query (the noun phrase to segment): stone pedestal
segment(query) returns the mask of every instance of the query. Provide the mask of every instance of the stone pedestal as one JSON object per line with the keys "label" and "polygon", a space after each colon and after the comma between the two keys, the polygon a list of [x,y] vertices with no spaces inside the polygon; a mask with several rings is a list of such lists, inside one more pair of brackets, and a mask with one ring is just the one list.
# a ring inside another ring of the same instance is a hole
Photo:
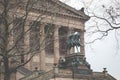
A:
{"label": "stone pedestal", "polygon": [[91,75],[92,73],[92,69],[91,71],[90,64],[86,61],[86,57],[85,59],[84,55],[82,55],[79,53],[72,53],[74,54],[70,54],[66,56],[65,57],[65,61],[60,61],[59,64],[59,68],[62,69],[66,69],[64,70],[69,69],[74,71],[74,74],[83,75]]}

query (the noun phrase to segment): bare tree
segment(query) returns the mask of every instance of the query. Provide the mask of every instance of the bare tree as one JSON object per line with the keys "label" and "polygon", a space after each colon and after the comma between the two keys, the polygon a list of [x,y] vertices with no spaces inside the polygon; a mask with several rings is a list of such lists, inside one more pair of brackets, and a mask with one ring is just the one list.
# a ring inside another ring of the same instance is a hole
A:
{"label": "bare tree", "polygon": [[[118,0],[113,0],[115,1],[110,0],[108,4],[110,5],[106,5],[101,3],[99,7],[99,11],[98,9],[97,11],[98,7],[97,9],[96,6],[94,6],[94,9],[92,9],[88,8],[92,6],[92,8],[94,4],[95,5],[95,4],[93,1],[93,5],[91,2],[91,5],[85,9],[87,14],[91,17],[90,21],[88,21],[88,26],[90,27],[86,27],[86,29],[87,33],[85,33],[93,39],[86,43],[92,43],[96,41],[96,40],[100,40],[104,38],[106,36],[108,36],[109,32],[113,31],[118,32],[120,28],[120,20],[119,22],[120,18],[120,8],[119,4],[120,6],[120,1]],[[96,5],[99,4],[97,1]]]}
{"label": "bare tree", "polygon": [[[44,2],[45,0],[9,0],[0,0],[0,64],[2,64],[2,72],[0,69],[0,73],[4,72],[3,73],[4,77],[4,80],[10,80],[10,77],[12,73],[16,72],[16,71],[19,67],[23,66],[29,62],[33,57],[33,56],[37,54],[37,52],[43,50],[45,47],[45,45],[43,44],[45,40],[43,39],[40,44],[38,44],[41,37],[41,33],[39,32],[40,28],[38,25],[42,23],[41,22],[48,16],[45,15],[47,10],[49,10],[51,7],[48,8],[48,6],[46,9],[47,3],[45,5]],[[45,38],[47,38],[47,35],[50,35],[50,33],[53,33],[53,27],[49,27],[46,32]],[[25,39],[27,35],[27,34],[31,33],[30,34],[30,45],[26,44],[25,43]],[[25,59],[23,58],[26,56],[28,56],[29,54],[29,58]],[[35,10],[37,14],[32,13],[34,12]],[[31,22],[30,21],[31,19],[35,20]],[[51,20],[52,22],[52,18],[51,16]],[[54,17],[53,13],[52,16]],[[49,42],[48,45],[50,44]],[[42,6],[39,6],[40,5]],[[41,10],[42,9],[44,10]],[[29,23],[31,24],[28,24]]]}

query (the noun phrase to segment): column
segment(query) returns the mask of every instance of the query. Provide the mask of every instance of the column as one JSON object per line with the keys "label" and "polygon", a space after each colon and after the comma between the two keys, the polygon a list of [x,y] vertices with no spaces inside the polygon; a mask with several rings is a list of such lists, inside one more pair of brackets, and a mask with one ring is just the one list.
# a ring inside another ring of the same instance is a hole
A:
{"label": "column", "polygon": [[9,27],[9,32],[10,32],[9,36],[9,40],[8,47],[7,45],[8,51],[13,45],[14,47],[13,40],[13,29],[14,31],[13,27],[13,23],[11,23],[11,25]]}
{"label": "column", "polygon": [[[72,32],[73,33],[74,33],[74,29],[73,28],[69,28],[68,34],[68,38]],[[74,52],[74,47],[71,47],[70,51],[71,52],[67,54],[73,54]]]}
{"label": "column", "polygon": [[40,56],[39,54],[40,60],[40,70],[46,70],[46,66],[44,65],[46,64],[45,60],[46,62],[45,57],[45,34],[44,30],[45,24],[43,22],[40,27]]}
{"label": "column", "polygon": [[80,53],[85,56],[85,52],[84,39],[84,34],[85,30],[80,30],[80,45],[81,43],[80,49]]}
{"label": "column", "polygon": [[58,64],[60,55],[59,52],[59,28],[60,26],[55,25],[54,32],[54,64]]}
{"label": "column", "polygon": [[[7,48],[8,50],[12,48],[14,46],[15,46],[13,40],[14,42],[13,37],[14,32],[13,34],[14,27],[12,26],[14,26],[12,22],[9,27],[9,33],[10,31],[9,38],[9,42]],[[15,80],[16,78],[16,71],[10,74],[10,80]],[[9,65],[10,68],[12,68],[16,66],[15,62],[14,61],[13,63],[11,58]],[[2,67],[3,69],[3,65],[1,65]],[[1,71],[3,72],[2,68]],[[13,50],[14,49],[12,49],[12,50]],[[2,63],[2,62],[1,61],[1,63]],[[1,75],[1,77],[2,77],[2,76]]]}
{"label": "column", "polygon": [[[29,23],[30,22],[26,23],[26,26],[24,26],[24,33],[25,31],[24,38],[24,44],[25,44],[24,48],[25,54],[27,51],[28,53],[30,49],[29,45],[30,41],[29,43],[30,35],[30,29],[29,31],[30,27],[29,25],[28,27]],[[31,67],[31,61],[25,65],[26,67],[30,69]],[[23,56],[25,57],[25,61],[29,59],[30,58],[30,54]]]}

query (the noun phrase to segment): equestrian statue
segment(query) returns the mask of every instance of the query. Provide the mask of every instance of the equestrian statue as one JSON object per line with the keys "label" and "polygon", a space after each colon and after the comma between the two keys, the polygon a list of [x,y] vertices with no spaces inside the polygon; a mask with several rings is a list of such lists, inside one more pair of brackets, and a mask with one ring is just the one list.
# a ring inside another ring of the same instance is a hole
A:
{"label": "equestrian statue", "polygon": [[66,40],[67,48],[67,53],[70,53],[71,48],[74,47],[72,48],[76,47],[77,49],[77,53],[79,51],[79,47],[83,45],[80,44],[80,33],[76,32],[72,33],[68,36],[67,42]]}

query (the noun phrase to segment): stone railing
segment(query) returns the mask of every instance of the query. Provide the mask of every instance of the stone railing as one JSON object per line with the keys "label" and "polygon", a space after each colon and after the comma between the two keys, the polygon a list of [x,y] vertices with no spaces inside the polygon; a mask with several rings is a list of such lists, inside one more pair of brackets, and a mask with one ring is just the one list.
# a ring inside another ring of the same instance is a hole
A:
{"label": "stone railing", "polygon": [[54,70],[53,69],[49,71],[39,75],[40,76],[35,77],[32,79],[30,80],[48,80],[54,76]]}
{"label": "stone railing", "polygon": [[48,80],[54,76],[54,70],[53,69],[47,72],[43,72],[41,73],[38,71],[33,72],[32,74],[24,77],[19,80]]}
{"label": "stone railing", "polygon": [[40,74],[38,72],[34,72],[30,75],[28,75],[18,80],[29,80],[33,79],[33,78],[38,76]]}

